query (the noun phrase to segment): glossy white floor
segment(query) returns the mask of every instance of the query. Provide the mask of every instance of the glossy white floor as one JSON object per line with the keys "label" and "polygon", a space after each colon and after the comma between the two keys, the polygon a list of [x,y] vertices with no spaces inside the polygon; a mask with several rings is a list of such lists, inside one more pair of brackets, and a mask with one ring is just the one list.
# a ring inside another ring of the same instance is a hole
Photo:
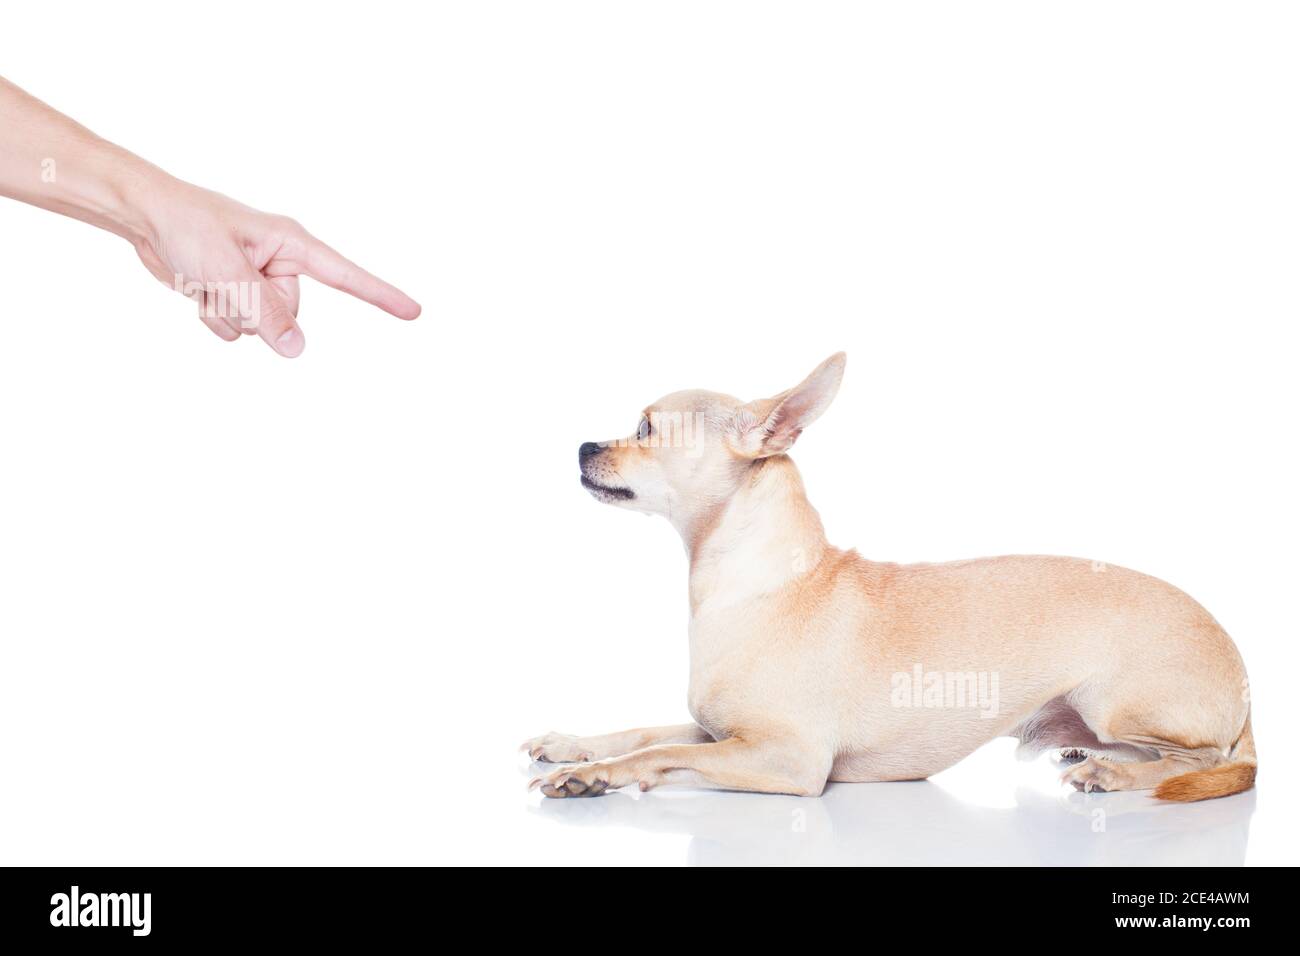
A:
{"label": "glossy white floor", "polygon": [[535,794],[522,801],[527,841],[511,854],[520,862],[540,862],[559,847],[568,864],[653,863],[703,865],[775,864],[794,865],[1027,865],[1031,866],[1236,865],[1270,860],[1268,847],[1250,839],[1259,803],[1270,804],[1255,791],[1224,799],[1188,805],[1157,802],[1144,793],[1088,794],[1068,792],[1057,784],[1058,768],[1047,757],[1027,764],[1014,760],[1012,741],[997,741],[933,780],[909,783],[832,785],[820,799],[679,790],[623,791],[591,799],[543,800]]}

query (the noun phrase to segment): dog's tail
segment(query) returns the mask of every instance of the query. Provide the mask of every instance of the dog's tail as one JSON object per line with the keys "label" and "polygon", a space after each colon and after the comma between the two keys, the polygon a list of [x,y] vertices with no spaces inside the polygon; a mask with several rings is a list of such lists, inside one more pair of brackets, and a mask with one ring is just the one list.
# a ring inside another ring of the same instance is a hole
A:
{"label": "dog's tail", "polygon": [[1254,784],[1257,768],[1257,763],[1249,712],[1243,729],[1230,752],[1228,762],[1212,768],[1194,771],[1170,778],[1160,783],[1154,791],[1155,798],[1173,801],[1188,802],[1227,796],[1250,789]]}

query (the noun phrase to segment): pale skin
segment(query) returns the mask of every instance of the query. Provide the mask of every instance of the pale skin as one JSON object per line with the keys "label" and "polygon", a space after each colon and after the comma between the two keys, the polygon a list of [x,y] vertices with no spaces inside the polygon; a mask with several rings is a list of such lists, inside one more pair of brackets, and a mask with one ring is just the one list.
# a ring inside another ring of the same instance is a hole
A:
{"label": "pale skin", "polygon": [[222,195],[180,180],[100,137],[0,77],[0,195],[84,221],[128,240],[151,275],[199,303],[199,319],[225,342],[256,334],[280,356],[297,357],[306,345],[298,320],[299,277],[305,275],[408,321],[420,315],[421,306],[403,292],[340,255],[292,219],[255,210]]}

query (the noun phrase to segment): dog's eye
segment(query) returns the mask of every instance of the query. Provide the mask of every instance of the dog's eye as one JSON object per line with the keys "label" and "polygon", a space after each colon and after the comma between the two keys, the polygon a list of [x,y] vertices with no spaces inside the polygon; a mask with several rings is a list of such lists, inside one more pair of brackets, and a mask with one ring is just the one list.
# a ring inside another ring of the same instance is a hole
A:
{"label": "dog's eye", "polygon": [[651,433],[651,424],[648,417],[643,417],[640,421],[637,431],[637,437],[639,441],[644,441],[648,439]]}

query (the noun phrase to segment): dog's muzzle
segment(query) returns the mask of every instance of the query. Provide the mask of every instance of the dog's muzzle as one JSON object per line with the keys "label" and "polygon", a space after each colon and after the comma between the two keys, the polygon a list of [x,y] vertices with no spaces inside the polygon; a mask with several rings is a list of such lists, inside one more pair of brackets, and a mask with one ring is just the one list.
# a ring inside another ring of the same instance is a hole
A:
{"label": "dog's muzzle", "polygon": [[597,499],[606,502],[618,500],[630,500],[636,496],[630,488],[611,485],[606,483],[610,475],[610,469],[601,467],[597,456],[606,449],[602,444],[591,442],[584,442],[579,449],[580,480],[583,486]]}

